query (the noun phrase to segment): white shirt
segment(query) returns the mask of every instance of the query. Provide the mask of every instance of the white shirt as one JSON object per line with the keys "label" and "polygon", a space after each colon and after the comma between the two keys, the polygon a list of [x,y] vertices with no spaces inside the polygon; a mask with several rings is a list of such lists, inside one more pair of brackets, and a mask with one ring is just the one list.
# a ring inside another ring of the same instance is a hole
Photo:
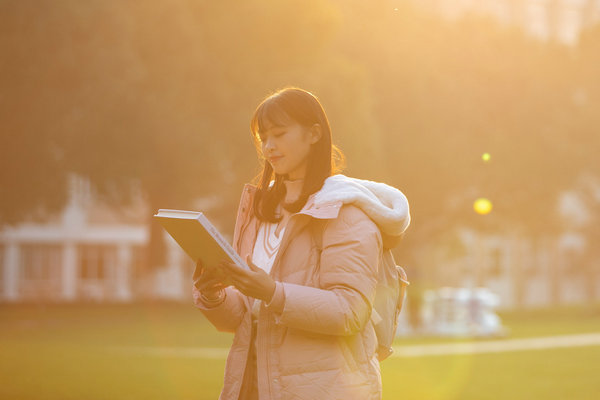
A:
{"label": "white shirt", "polygon": [[252,261],[255,265],[270,273],[274,261],[277,255],[281,241],[284,235],[285,227],[282,228],[277,236],[276,232],[278,225],[277,223],[271,223],[262,221],[260,225],[254,247]]}
{"label": "white shirt", "polygon": [[[260,225],[254,247],[252,259],[252,263],[268,273],[271,271],[273,264],[278,252],[281,241],[284,235],[285,227],[282,228],[277,237],[276,232],[278,224],[266,222],[262,221]],[[253,302],[252,315],[254,319],[257,319],[261,301],[257,300]]]}

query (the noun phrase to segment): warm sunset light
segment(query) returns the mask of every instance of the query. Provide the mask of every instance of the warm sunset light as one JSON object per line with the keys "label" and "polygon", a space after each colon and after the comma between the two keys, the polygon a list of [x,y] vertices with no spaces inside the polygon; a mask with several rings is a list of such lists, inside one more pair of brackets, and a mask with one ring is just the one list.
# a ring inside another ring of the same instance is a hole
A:
{"label": "warm sunset light", "polygon": [[424,399],[429,400],[592,399],[600,392],[599,378],[589,360],[600,360],[600,23],[600,0],[248,0],[244,1],[0,0],[0,371],[4,371],[0,400],[211,399]]}
{"label": "warm sunset light", "polygon": [[474,202],[473,207],[475,212],[481,215],[485,215],[491,212],[492,210],[492,205],[491,201],[485,198],[479,198]]}

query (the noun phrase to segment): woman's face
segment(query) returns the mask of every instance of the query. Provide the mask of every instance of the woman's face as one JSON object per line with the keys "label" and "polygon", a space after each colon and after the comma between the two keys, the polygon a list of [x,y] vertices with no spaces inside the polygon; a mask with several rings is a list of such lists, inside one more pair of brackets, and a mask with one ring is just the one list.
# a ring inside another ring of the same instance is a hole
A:
{"label": "woman's face", "polygon": [[262,152],[265,158],[271,165],[275,173],[281,175],[287,175],[290,180],[302,179],[305,175],[306,171],[308,157],[311,150],[311,144],[315,143],[319,140],[318,129],[309,129],[298,124],[294,123],[286,126],[269,126],[265,132],[260,132],[260,136]]}

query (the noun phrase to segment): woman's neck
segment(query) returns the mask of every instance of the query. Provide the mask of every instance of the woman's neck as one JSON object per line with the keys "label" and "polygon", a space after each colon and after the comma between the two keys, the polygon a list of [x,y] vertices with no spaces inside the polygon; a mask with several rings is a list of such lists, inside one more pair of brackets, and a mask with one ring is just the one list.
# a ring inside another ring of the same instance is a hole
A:
{"label": "woman's neck", "polygon": [[292,203],[300,198],[304,181],[304,179],[298,179],[294,180],[283,180],[286,188],[286,193],[284,201],[286,203]]}

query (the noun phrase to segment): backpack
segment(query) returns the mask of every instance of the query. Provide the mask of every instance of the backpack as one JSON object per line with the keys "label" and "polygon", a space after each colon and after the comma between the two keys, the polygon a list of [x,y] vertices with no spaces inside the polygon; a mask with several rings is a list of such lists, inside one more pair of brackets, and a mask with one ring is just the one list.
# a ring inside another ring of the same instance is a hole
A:
{"label": "backpack", "polygon": [[[392,343],[395,337],[399,321],[399,315],[401,311],[406,294],[406,289],[409,284],[406,273],[402,267],[396,265],[391,250],[384,250],[378,269],[378,278],[371,316],[378,343],[377,352],[378,360],[382,361],[393,353]],[[320,223],[313,230],[316,245],[322,251],[322,236],[324,224]]]}
{"label": "backpack", "polygon": [[373,322],[378,344],[377,353],[379,361],[383,360],[393,353],[392,344],[396,335],[399,321],[399,315],[401,311],[406,294],[406,289],[409,284],[406,273],[402,267],[396,265],[391,250],[384,250],[383,255],[378,270],[378,279],[371,317]]}

